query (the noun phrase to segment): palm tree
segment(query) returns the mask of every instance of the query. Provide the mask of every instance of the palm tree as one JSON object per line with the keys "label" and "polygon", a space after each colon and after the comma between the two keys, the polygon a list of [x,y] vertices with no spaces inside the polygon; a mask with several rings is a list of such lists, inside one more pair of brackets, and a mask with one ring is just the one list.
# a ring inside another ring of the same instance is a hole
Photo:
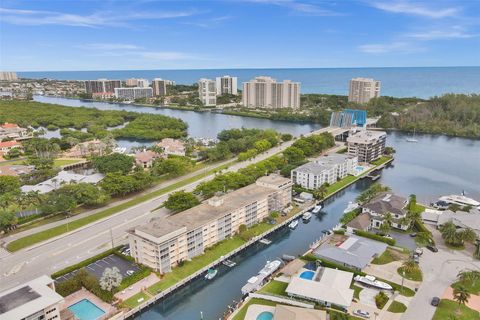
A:
{"label": "palm tree", "polygon": [[475,287],[476,283],[476,281],[480,280],[480,271],[474,270],[463,270],[465,271],[461,271],[457,276],[457,278],[460,282],[467,283],[472,283],[472,286]]}
{"label": "palm tree", "polygon": [[475,241],[477,236],[475,232],[471,228],[467,228],[459,232],[460,234],[460,238],[462,242],[462,243],[466,241],[467,242],[471,242]]}
{"label": "palm tree", "polygon": [[465,305],[468,301],[470,297],[470,294],[464,286],[459,286],[453,289],[453,296],[454,300],[458,302],[458,307],[457,312],[459,311],[460,305]]}
{"label": "palm tree", "polygon": [[379,228],[380,230],[383,234],[387,234],[390,230],[393,217],[391,213],[390,212],[386,212],[383,217],[383,221]]}
{"label": "palm tree", "polygon": [[442,235],[442,237],[447,243],[452,244],[456,244],[458,240],[457,232],[455,224],[454,224],[450,221],[440,227],[440,231]]}
{"label": "palm tree", "polygon": [[408,230],[411,226],[412,220],[408,217],[406,216],[404,217],[399,220],[399,224],[403,226],[408,226],[407,229]]}
{"label": "palm tree", "polygon": [[418,267],[412,259],[410,259],[402,263],[402,268],[406,273],[410,273],[416,271]]}

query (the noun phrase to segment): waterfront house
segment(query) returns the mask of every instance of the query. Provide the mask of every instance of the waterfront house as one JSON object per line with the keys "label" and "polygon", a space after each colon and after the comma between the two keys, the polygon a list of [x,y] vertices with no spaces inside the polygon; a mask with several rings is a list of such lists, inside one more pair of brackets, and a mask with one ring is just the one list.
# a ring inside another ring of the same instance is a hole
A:
{"label": "waterfront house", "polygon": [[381,193],[367,203],[362,206],[362,213],[370,215],[371,227],[378,229],[384,222],[384,218],[387,213],[390,213],[392,217],[391,226],[398,229],[405,230],[409,229],[410,225],[411,224],[401,220],[407,216],[407,212],[406,208],[408,201],[406,198],[390,193]]}
{"label": "waterfront house", "polygon": [[353,173],[358,163],[357,157],[344,154],[332,154],[320,157],[291,171],[291,176],[292,182],[310,190],[317,189],[325,183],[332,184],[348,175]]}
{"label": "waterfront house", "polygon": [[65,152],[64,157],[79,158],[81,157],[98,156],[106,155],[108,147],[107,144],[102,141],[95,139],[95,140],[83,142],[76,145],[69,150],[70,151]]}
{"label": "waterfront house", "polygon": [[349,222],[346,225],[348,234],[353,234],[355,230],[365,231],[369,231],[371,227],[371,219],[369,214],[367,213],[361,213]]}
{"label": "waterfront house", "polygon": [[203,253],[205,249],[236,234],[242,225],[249,227],[258,223],[269,216],[272,211],[278,211],[288,206],[291,201],[291,191],[292,185],[290,180],[277,175],[270,175],[258,179],[255,183],[223,195],[214,197],[197,206],[171,216],[152,219],[149,223],[138,226],[129,231],[129,241],[132,255],[136,262],[146,265],[162,273],[168,272],[182,261],[188,260]]}
{"label": "waterfront house", "polygon": [[1,141],[8,138],[13,139],[18,139],[28,137],[28,133],[27,129],[21,127],[17,125],[19,124],[9,123],[5,123],[1,125],[0,126],[0,141]]}
{"label": "waterfront house", "polygon": [[471,209],[470,212],[458,211],[454,212],[450,210],[441,211],[428,209],[426,212],[422,213],[422,218],[425,223],[435,225],[438,229],[447,222],[451,222],[460,230],[469,228],[473,230],[476,234],[478,239],[480,239],[480,209]]}
{"label": "waterfront house", "polygon": [[325,310],[317,310],[312,307],[310,308],[306,308],[290,306],[278,304],[274,306],[261,305],[253,303],[254,304],[249,305],[244,320],[255,319],[264,319],[264,315],[269,315],[268,319],[275,320],[327,320],[327,314]]}
{"label": "waterfront house", "polygon": [[366,267],[374,258],[382,254],[387,249],[388,245],[382,242],[356,236],[351,236],[342,242],[333,244],[327,243],[322,244],[319,248],[314,251],[314,255],[319,258],[328,260],[346,267],[360,271]]}
{"label": "waterfront house", "polygon": [[78,183],[88,183],[95,184],[101,181],[104,177],[104,174],[98,173],[87,175],[71,173],[66,171],[60,171],[56,176],[52,178],[42,182],[35,185],[25,185],[21,187],[21,191],[26,193],[29,192],[37,192],[41,194],[47,193],[60,188],[63,184]]}
{"label": "waterfront house", "polygon": [[320,267],[315,271],[303,269],[296,276],[292,277],[285,291],[291,297],[310,300],[328,307],[334,305],[345,309],[350,306],[353,298],[354,292],[350,287],[353,277],[353,273],[331,268]]}
{"label": "waterfront house", "polygon": [[186,149],[185,145],[181,140],[169,138],[164,138],[156,145],[161,148],[162,148],[164,152],[166,155],[170,155],[185,156],[186,154]]}

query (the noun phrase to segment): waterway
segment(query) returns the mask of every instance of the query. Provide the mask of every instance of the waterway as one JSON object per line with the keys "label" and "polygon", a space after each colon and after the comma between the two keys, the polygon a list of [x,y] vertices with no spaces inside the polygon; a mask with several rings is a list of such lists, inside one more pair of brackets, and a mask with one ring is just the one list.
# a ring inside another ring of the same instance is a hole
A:
{"label": "waterway", "polygon": [[[267,261],[280,257],[282,254],[297,255],[306,251],[309,245],[320,236],[322,230],[331,228],[336,225],[349,201],[353,200],[372,183],[367,180],[361,180],[336,195],[327,201],[321,215],[316,216],[307,224],[300,223],[299,227],[293,231],[285,229],[271,236],[272,244],[268,246],[259,244],[234,258],[238,265],[230,270],[225,267],[220,268],[219,273],[212,282],[200,278],[140,314],[136,318],[145,320],[176,319],[200,319],[200,311],[206,320],[219,319],[233,301],[241,298],[240,289],[247,280],[261,269]],[[464,190],[470,196],[480,200],[480,140],[450,137],[439,135],[417,135],[418,143],[406,142],[407,135],[400,132],[389,132],[386,144],[394,147],[397,151],[395,160],[392,167],[384,169],[379,182],[391,187],[393,191],[404,196],[414,193],[421,202],[428,203],[445,194],[459,193]],[[232,117],[229,125],[225,121],[231,117],[225,115],[174,110],[156,109],[141,107],[141,111],[136,106],[122,106],[125,110],[166,114],[177,117],[182,117],[189,125],[189,133],[194,136],[213,136],[222,129],[237,126],[269,128],[298,135],[315,129],[315,125],[307,125],[250,118]],[[39,101],[77,106],[85,103],[73,100],[41,97]],[[115,105],[100,103],[102,108],[116,108]]]}

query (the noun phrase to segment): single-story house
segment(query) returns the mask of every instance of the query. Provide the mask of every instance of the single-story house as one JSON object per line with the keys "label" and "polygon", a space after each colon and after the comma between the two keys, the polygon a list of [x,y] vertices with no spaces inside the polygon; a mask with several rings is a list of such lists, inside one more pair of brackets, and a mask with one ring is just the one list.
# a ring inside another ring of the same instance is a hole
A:
{"label": "single-story house", "polygon": [[385,243],[357,236],[351,236],[340,244],[334,245],[327,243],[324,244],[314,251],[314,255],[320,258],[328,260],[346,267],[361,271],[363,269],[376,257],[382,254],[387,249],[388,245]]}
{"label": "single-story house", "polygon": [[348,308],[351,304],[353,298],[354,292],[350,287],[353,277],[353,273],[341,270],[329,268],[319,267],[315,272],[310,270],[304,269],[298,274],[291,278],[290,282],[285,291],[290,296],[308,300],[328,306],[334,305],[345,308]]}
{"label": "single-story house", "polygon": [[248,307],[246,315],[244,320],[257,319],[263,319],[260,315],[270,314],[268,319],[277,320],[327,320],[327,315],[326,311],[322,310],[318,310],[311,308],[304,308],[284,305],[278,304],[275,306],[270,306],[255,304],[253,304]]}
{"label": "single-story house", "polygon": [[21,187],[21,192],[37,192],[41,194],[47,193],[60,188],[63,184],[78,183],[90,183],[95,184],[101,181],[104,177],[104,175],[100,173],[97,173],[89,175],[85,175],[72,173],[65,171],[60,171],[56,176],[52,178],[42,182],[36,185],[25,185]]}
{"label": "single-story house", "polygon": [[437,227],[441,227],[443,225],[448,222],[452,222],[458,229],[464,229],[469,228],[473,230],[477,235],[477,239],[480,239],[480,210],[476,209],[473,209],[469,212],[459,211],[455,212],[448,210],[444,211],[438,216]]}

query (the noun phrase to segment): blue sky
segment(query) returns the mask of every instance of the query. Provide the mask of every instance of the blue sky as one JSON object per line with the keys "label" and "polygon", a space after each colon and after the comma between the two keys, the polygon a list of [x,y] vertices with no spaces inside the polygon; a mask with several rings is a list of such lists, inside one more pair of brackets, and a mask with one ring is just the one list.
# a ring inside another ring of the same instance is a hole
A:
{"label": "blue sky", "polygon": [[446,66],[480,65],[480,1],[472,1],[342,0],[332,1],[282,0],[220,1],[88,0],[64,1],[22,0],[2,0],[0,7],[0,70],[24,71],[151,69],[231,68],[318,67]]}

